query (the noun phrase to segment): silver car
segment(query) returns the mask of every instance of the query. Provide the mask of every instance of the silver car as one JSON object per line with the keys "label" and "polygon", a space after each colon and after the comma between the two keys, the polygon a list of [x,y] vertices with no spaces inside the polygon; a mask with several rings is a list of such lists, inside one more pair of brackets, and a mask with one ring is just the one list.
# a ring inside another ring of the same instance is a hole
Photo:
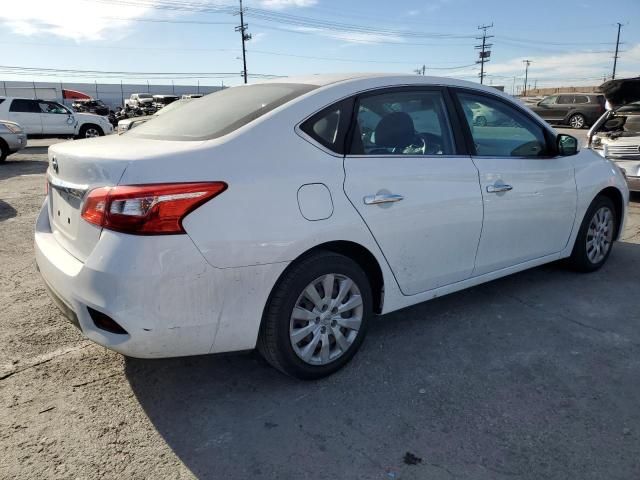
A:
{"label": "silver car", "polygon": [[27,141],[27,135],[19,124],[5,120],[0,120],[0,163],[5,161],[6,157],[26,147]]}

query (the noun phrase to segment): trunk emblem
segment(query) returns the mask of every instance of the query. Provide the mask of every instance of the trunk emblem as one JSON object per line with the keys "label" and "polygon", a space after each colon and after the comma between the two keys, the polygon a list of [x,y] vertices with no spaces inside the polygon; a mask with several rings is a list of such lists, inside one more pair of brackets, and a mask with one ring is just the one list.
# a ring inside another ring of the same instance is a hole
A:
{"label": "trunk emblem", "polygon": [[56,174],[60,173],[59,172],[59,166],[56,158],[54,157],[53,156],[51,163],[52,167]]}

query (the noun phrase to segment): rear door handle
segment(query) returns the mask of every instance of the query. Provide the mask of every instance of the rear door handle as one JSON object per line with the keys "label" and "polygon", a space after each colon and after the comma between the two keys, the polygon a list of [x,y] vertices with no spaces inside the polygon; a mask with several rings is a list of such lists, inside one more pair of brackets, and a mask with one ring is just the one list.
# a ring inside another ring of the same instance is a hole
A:
{"label": "rear door handle", "polygon": [[404,199],[403,195],[395,194],[379,194],[381,193],[373,195],[368,195],[363,198],[364,203],[368,205],[391,203],[400,201]]}
{"label": "rear door handle", "polygon": [[490,185],[486,186],[486,191],[489,193],[495,193],[506,192],[511,190],[514,188],[510,185],[504,184],[493,184],[495,185]]}

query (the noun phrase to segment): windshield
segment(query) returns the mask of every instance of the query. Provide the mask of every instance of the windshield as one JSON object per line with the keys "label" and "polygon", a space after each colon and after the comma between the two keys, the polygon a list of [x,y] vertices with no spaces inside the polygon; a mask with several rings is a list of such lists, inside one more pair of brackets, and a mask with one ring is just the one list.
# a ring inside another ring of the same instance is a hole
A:
{"label": "windshield", "polygon": [[181,108],[175,109],[158,117],[152,122],[148,122],[135,129],[130,135],[145,138],[176,140],[203,140],[215,138],[225,135],[245,125],[272,110],[305,93],[318,87],[314,85],[277,83],[244,86],[224,89],[208,95]]}
{"label": "windshield", "polygon": [[138,98],[145,98],[143,99],[149,98],[153,98],[151,94],[138,94]]}

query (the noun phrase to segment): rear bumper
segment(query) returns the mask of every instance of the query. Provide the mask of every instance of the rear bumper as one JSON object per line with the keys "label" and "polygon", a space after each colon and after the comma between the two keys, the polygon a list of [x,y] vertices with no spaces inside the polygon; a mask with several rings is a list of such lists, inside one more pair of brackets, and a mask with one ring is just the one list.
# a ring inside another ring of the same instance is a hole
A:
{"label": "rear bumper", "polygon": [[[232,269],[218,269],[209,265],[187,235],[144,237],[104,231],[91,254],[83,264],[59,245],[51,230],[46,200],[36,223],[35,254],[38,268],[53,299],[66,316],[92,341],[128,356],[143,358],[159,358],[251,349],[255,347],[263,309],[272,286],[286,265],[280,264]],[[112,333],[97,327],[89,313],[89,307],[107,315],[127,331],[126,335]]]}

